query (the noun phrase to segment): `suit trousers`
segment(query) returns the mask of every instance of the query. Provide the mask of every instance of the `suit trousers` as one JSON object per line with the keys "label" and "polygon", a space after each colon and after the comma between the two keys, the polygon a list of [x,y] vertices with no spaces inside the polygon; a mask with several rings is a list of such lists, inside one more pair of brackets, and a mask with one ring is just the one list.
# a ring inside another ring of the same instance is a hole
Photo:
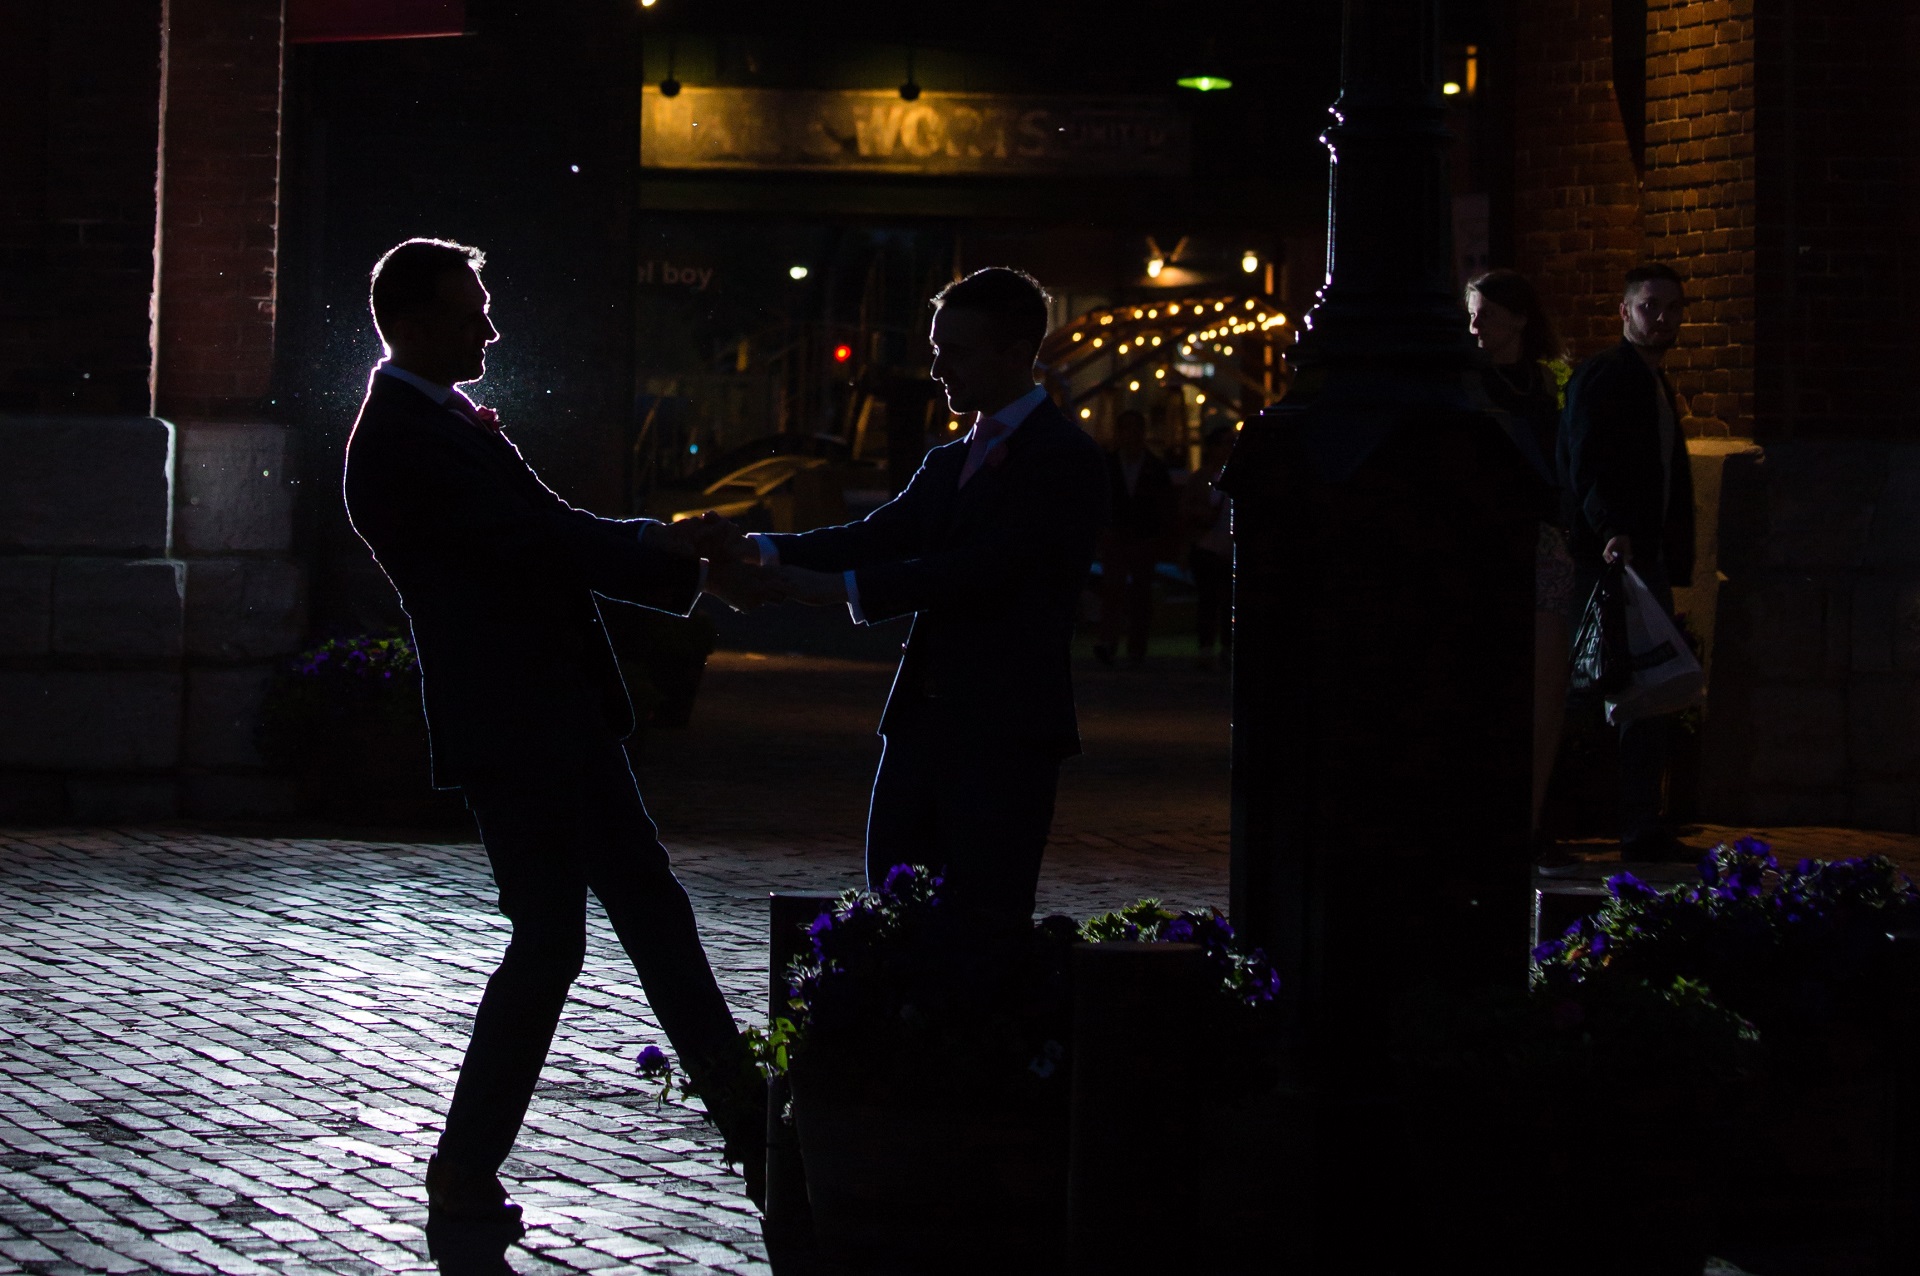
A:
{"label": "suit trousers", "polygon": [[[443,1157],[475,1171],[494,1171],[504,1161],[517,1137],[571,985],[585,958],[587,893],[597,896],[639,977],[647,1002],[696,1087],[709,1077],[724,1081],[746,1065],[745,1048],[701,946],[691,906],[641,800],[622,746],[609,736],[586,747],[557,750],[543,759],[529,748],[523,765],[490,767],[466,777],[465,790],[495,876],[500,911],[512,922],[512,939],[482,998],[438,1149]],[[713,1113],[724,1130],[728,1114]]]}
{"label": "suit trousers", "polygon": [[[1661,831],[1665,782],[1670,754],[1671,714],[1639,719],[1620,732],[1618,748],[1619,782],[1619,836],[1622,842]],[[1674,601],[1665,565],[1660,559],[1635,559],[1632,566],[1669,617],[1673,617]],[[1573,599],[1575,605],[1584,608],[1599,578],[1598,567],[1584,562],[1577,567]]]}
{"label": "suit trousers", "polygon": [[870,888],[878,886],[895,863],[919,863],[942,869],[948,896],[958,907],[1024,926],[1033,913],[1041,862],[1052,824],[1061,758],[1057,750],[983,740],[953,727],[937,701],[925,701],[909,723],[888,733],[873,789],[867,835],[866,869]]}

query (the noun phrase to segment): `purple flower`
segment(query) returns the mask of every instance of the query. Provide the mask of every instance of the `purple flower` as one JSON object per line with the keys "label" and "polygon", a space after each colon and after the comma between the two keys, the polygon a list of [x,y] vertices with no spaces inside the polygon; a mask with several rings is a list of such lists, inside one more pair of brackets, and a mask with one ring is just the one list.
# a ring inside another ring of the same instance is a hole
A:
{"label": "purple flower", "polygon": [[891,894],[910,886],[917,875],[915,866],[909,863],[901,863],[890,868],[883,880],[882,892]]}
{"label": "purple flower", "polygon": [[1168,923],[1164,929],[1162,938],[1167,942],[1191,942],[1195,934],[1195,928],[1192,922],[1183,916]]}
{"label": "purple flower", "polygon": [[1560,956],[1566,950],[1566,944],[1559,940],[1550,940],[1540,944],[1533,949],[1531,954],[1533,962],[1542,963],[1550,961]]}
{"label": "purple flower", "polygon": [[1608,943],[1606,933],[1597,931],[1593,936],[1590,943],[1590,954],[1597,957],[1604,953]]}
{"label": "purple flower", "polygon": [[1656,898],[1660,893],[1631,872],[1622,872],[1606,880],[1606,888],[1616,898],[1625,901],[1647,901]]}
{"label": "purple flower", "polygon": [[636,1062],[642,1075],[651,1077],[671,1073],[672,1064],[666,1053],[657,1046],[649,1045],[641,1049],[636,1058]]}

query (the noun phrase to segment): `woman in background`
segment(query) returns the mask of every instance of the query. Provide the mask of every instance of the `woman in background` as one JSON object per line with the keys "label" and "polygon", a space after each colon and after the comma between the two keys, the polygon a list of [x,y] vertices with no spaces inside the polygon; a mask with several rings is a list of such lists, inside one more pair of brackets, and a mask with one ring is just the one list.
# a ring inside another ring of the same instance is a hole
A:
{"label": "woman in background", "polygon": [[1540,820],[1547,787],[1559,749],[1564,720],[1572,620],[1574,565],[1566,544],[1565,477],[1559,472],[1556,456],[1560,413],[1570,370],[1551,322],[1531,284],[1517,270],[1497,269],[1472,279],[1465,290],[1472,331],[1489,360],[1480,377],[1488,400],[1524,426],[1519,442],[1532,445],[1530,458],[1550,490],[1542,505],[1535,560],[1535,655],[1533,779],[1530,828],[1537,853],[1553,850],[1541,844]]}

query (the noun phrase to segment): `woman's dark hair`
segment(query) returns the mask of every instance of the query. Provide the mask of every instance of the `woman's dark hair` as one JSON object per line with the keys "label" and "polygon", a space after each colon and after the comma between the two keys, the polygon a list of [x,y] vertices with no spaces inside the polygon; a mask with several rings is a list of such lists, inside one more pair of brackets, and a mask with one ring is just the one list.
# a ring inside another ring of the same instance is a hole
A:
{"label": "woman's dark hair", "polygon": [[372,274],[370,302],[376,325],[428,306],[436,299],[440,279],[456,269],[469,269],[477,274],[485,265],[485,253],[480,249],[445,240],[414,237],[392,248],[376,262]]}
{"label": "woman's dark hair", "polygon": [[936,309],[951,307],[979,312],[989,316],[1000,339],[1008,344],[1017,341],[1037,351],[1047,332],[1049,296],[1039,282],[1026,272],[1006,267],[988,267],[974,272],[947,285],[931,300]]}
{"label": "woman's dark hair", "polygon": [[1536,290],[1526,278],[1516,270],[1501,268],[1482,273],[1468,282],[1467,292],[1480,292],[1482,297],[1525,319],[1521,340],[1523,359],[1537,361],[1563,357],[1564,351],[1551,318],[1547,313]]}

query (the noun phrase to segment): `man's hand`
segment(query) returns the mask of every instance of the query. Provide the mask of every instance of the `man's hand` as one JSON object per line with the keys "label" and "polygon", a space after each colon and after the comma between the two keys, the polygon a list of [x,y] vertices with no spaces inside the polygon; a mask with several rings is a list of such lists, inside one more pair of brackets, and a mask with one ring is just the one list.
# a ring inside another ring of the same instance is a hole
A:
{"label": "man's hand", "polygon": [[709,558],[707,562],[707,578],[704,592],[718,599],[736,611],[750,611],[770,602],[784,601],[786,593],[775,571],[741,563],[725,558]]}
{"label": "man's hand", "polygon": [[1621,560],[1631,564],[1633,557],[1633,546],[1629,536],[1621,534],[1610,537],[1603,550],[1603,560],[1609,563]]}
{"label": "man's hand", "polygon": [[738,526],[711,509],[696,518],[685,519],[673,525],[686,537],[695,553],[710,560],[741,558],[740,546],[751,547],[752,543]]}
{"label": "man's hand", "polygon": [[785,599],[811,606],[818,606],[847,603],[848,599],[844,575],[838,572],[824,572],[790,566],[782,566],[766,570],[778,581],[778,590]]}

